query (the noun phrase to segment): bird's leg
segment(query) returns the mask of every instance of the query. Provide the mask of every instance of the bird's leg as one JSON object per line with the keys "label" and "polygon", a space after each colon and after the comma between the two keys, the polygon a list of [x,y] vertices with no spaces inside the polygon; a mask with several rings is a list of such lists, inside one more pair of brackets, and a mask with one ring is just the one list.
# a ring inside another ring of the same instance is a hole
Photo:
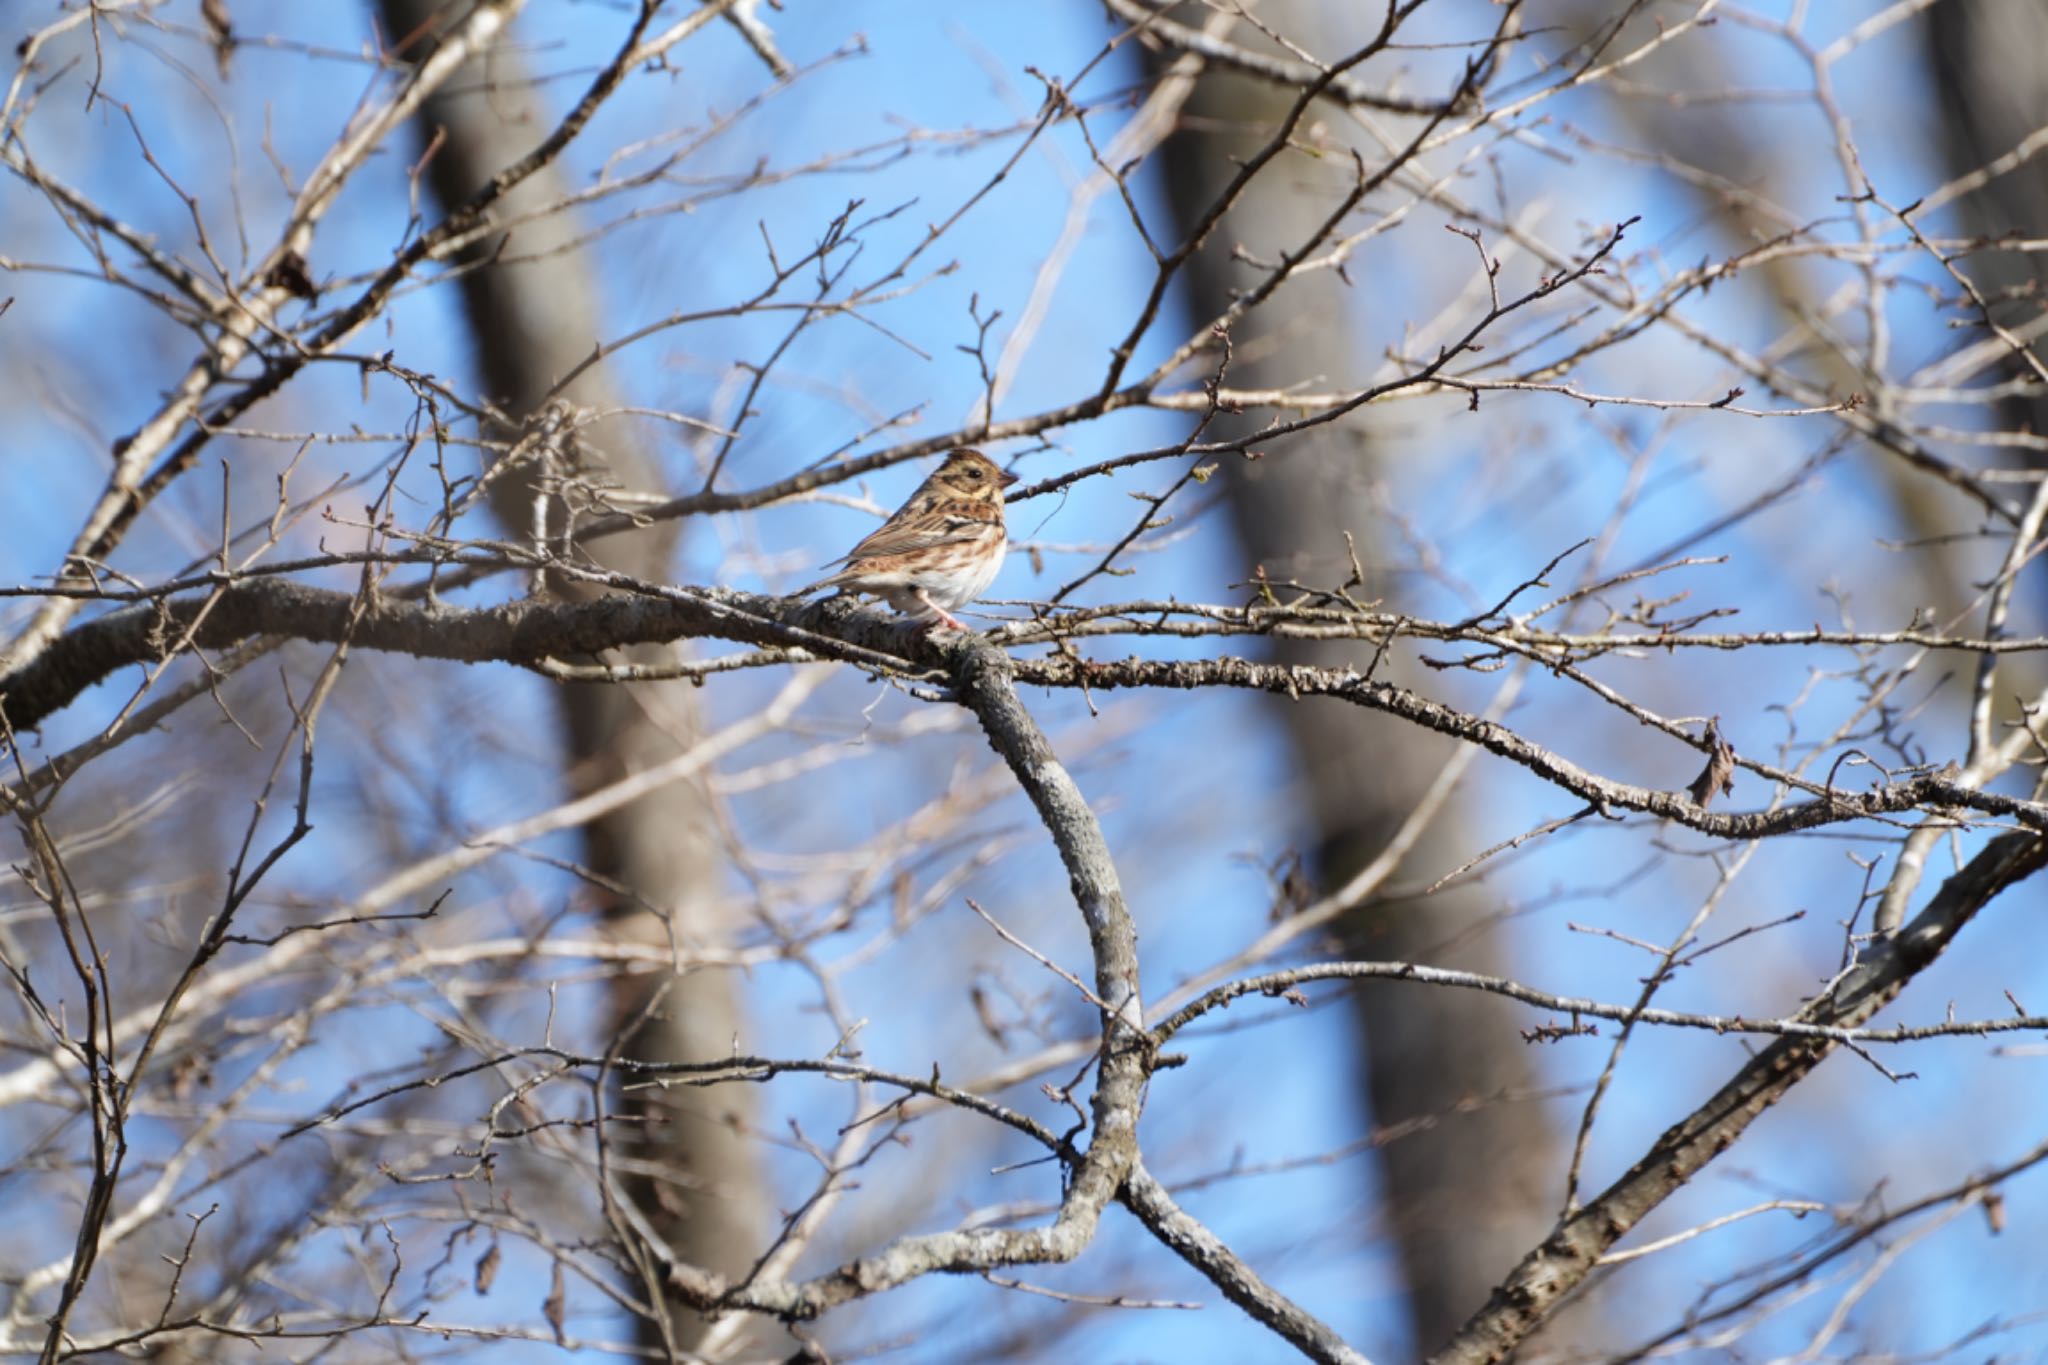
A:
{"label": "bird's leg", "polygon": [[920,587],[914,590],[914,597],[921,606],[936,614],[937,618],[953,629],[965,633],[969,633],[969,628],[932,600],[929,596],[927,589]]}

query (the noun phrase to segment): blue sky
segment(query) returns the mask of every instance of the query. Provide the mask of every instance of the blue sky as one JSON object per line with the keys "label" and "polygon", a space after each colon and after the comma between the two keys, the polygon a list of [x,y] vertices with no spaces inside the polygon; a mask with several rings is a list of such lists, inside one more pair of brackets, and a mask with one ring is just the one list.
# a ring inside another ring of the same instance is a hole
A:
{"label": "blue sky", "polygon": [[[1378,421],[1392,501],[1484,603],[1605,522],[1630,477],[1625,451],[1655,449],[1644,491],[1608,558],[1624,566],[1679,539],[1826,444],[1832,424],[1582,406],[1548,395],[1491,395],[1474,415],[1455,396],[1390,403]],[[1098,720],[1076,696],[1029,698],[1101,812],[1123,866],[1154,996],[1260,930],[1270,900],[1263,867],[1309,842],[1275,703],[1236,697],[1113,697]],[[1087,153],[1066,128],[1046,138],[923,262],[959,266],[875,313],[907,346],[845,318],[817,327],[792,349],[728,465],[728,487],[760,483],[822,458],[886,415],[915,412],[888,440],[953,429],[979,396],[970,303],[1015,325]],[[1026,68],[1070,77],[1112,33],[1096,5],[878,3],[846,10],[789,0],[776,31],[799,67],[849,49],[687,165],[691,178],[800,164],[822,153],[1027,122],[1043,94]],[[1650,1237],[1777,1195],[1853,1204],[1878,1183],[1900,1200],[2031,1147],[2046,1117],[2028,1058],[1946,1041],[1891,1058],[1905,1083],[1842,1056],[1650,1223]],[[412,803],[422,830],[474,831],[553,801],[547,685],[510,671],[378,664],[353,670],[341,704],[353,735],[392,715],[391,757],[352,745],[324,760],[322,831],[284,870],[293,892],[338,895],[379,855],[365,790]],[[35,511],[0,546],[0,579],[20,583],[46,571],[103,473],[107,446],[149,412],[193,346],[148,305],[92,280],[16,273],[0,283],[18,302],[0,324],[0,401],[16,456],[0,462],[0,500]],[[936,137],[857,173],[805,176],[628,223],[592,248],[609,333],[749,296],[768,271],[761,238],[801,250],[850,199],[895,216],[870,231],[853,277],[873,275],[983,184],[1016,142]],[[370,79],[361,62],[245,47],[223,99],[234,137],[199,93],[211,60],[186,36],[111,49],[105,89],[137,110],[165,173],[200,192],[210,238],[232,268],[241,249],[230,186],[258,252],[283,203],[257,131],[268,113],[277,158],[303,175]],[[1073,1031],[1081,1013],[964,909],[969,894],[1065,964],[1086,959],[1056,859],[1014,799],[969,827],[1013,849],[845,984],[869,1060],[894,1070],[968,1075],[1000,1061],[955,990],[901,1008],[903,988],[971,968],[1035,994]],[[1367,1132],[1344,1006],[1188,1040],[1194,1063],[1154,1082],[1145,1138],[1162,1179],[1325,1153]],[[1918,564],[1878,542],[1902,533],[1868,451],[1855,451],[1772,511],[1691,551],[1730,559],[1670,576],[1695,606],[1740,605],[1745,629],[1835,622],[1827,582],[1851,587],[1862,624],[1901,624],[1895,584]],[[1380,1359],[1406,1357],[1390,1250],[1374,1218],[1369,1157],[1203,1188],[1187,1204],[1288,1291]],[[1566,149],[1572,129],[1612,143],[1632,137],[1604,94],[1561,97],[1503,153],[1504,182],[1554,244],[1636,213],[1630,270],[1643,279],[1731,249],[1690,191],[1652,169]],[[1814,839],[1765,848],[1712,923],[1710,937],[1805,909],[1805,920],[1726,949],[1671,985],[1663,1005],[1782,1013],[1832,970],[1865,842]],[[1933,1350],[1987,1318],[2044,1304],[2042,1181],[2014,1181],[2002,1239],[1968,1216],[1939,1231],[1853,1319],[1873,1348]],[[977,736],[956,728],[907,740],[734,804],[745,839],[793,858],[856,846],[989,757]],[[1630,999],[1643,957],[1568,920],[1663,942],[1691,915],[1729,851],[1673,830],[1656,869],[1618,897],[1546,908],[1509,921],[1522,980],[1557,991]],[[1022,1277],[1069,1290],[1117,1285],[1207,1308],[1088,1314],[1073,1338],[1078,1359],[1276,1359],[1271,1340],[1115,1213],[1081,1264]],[[1091,391],[1149,284],[1152,266],[1114,197],[1102,198],[999,416],[1021,415]],[[1806,671],[1848,661],[1792,652],[1606,665],[1592,671],[1665,715],[1720,715],[1738,750],[1772,754]],[[1596,1189],[1742,1061],[1738,1040],[1645,1031],[1632,1042],[1590,1152]],[[113,106],[64,99],[32,121],[38,160],[185,252],[191,227]],[[1934,186],[1929,105],[1907,24],[1843,65],[1840,94],[1872,178],[1900,201]],[[634,79],[567,157],[574,176],[593,177],[613,149],[656,128],[702,124],[763,90],[762,66],[716,25],[665,76]],[[679,581],[787,588],[873,523],[853,508],[806,504],[690,529],[673,572]],[[1342,305],[1369,361],[1470,286],[1470,246],[1427,221],[1373,245]],[[1898,1018],[1983,1015],[2048,996],[2024,893],[2007,898],[1911,991]],[[617,377],[636,403],[720,416],[736,361],[764,356],[786,324],[752,317],[665,332],[618,355]],[[877,1300],[837,1342],[929,1336],[898,1358],[958,1359],[1056,1309],[971,1282],[944,1281]],[[1624,1342],[1684,1309],[1701,1285],[1795,1244],[1813,1229],[1770,1214],[1629,1269],[1608,1301]],[[1510,719],[1516,728],[1623,780],[1678,786],[1698,759],[1539,677]],[[320,232],[313,273],[326,280],[376,267],[405,229],[407,140],[369,166]],[[1578,828],[1502,865],[1487,883],[1505,906],[1608,881],[1650,853],[1647,829]],[[1082,596],[1226,599],[1248,567],[1213,508],[1190,537]],[[276,429],[394,429],[410,406],[395,388],[340,365],[308,372],[252,421]],[[1025,1157],[1018,1144],[949,1118],[865,1175],[868,1188],[943,1227],[963,1210],[927,1189],[926,1147],[965,1170]],[[1014,534],[1058,546],[1112,538],[1171,473],[1152,465],[1013,512]],[[564,104],[624,31],[619,4],[535,4],[518,34]],[[359,344],[468,386],[468,346],[450,289],[409,293]],[[1652,332],[1580,376],[1605,391],[1714,398],[1736,380],[1700,350]],[[395,990],[354,1035],[303,1055],[288,1078],[316,1096],[377,1065],[378,1028],[430,1037],[431,993]],[[146,577],[203,552],[219,513],[219,467],[210,464],[124,552],[121,568]],[[1817,113],[1796,107],[1763,175],[1807,218],[1842,214],[1841,187]],[[1184,417],[1131,412],[1057,432],[1020,466],[1032,477],[1181,437]],[[1573,807],[1526,776],[1483,759],[1466,808],[1474,850]],[[761,970],[746,987],[765,1051],[819,1052],[833,1039],[800,972]],[[811,703],[810,723],[846,741],[921,713],[922,704],[849,676]],[[240,4],[236,23],[347,53],[366,39],[361,7]],[[83,264],[53,216],[14,180],[0,203],[8,257]],[[1765,281],[1743,279],[1688,305],[1686,315],[1757,347],[1777,331]],[[1782,44],[1724,21],[1712,40],[1754,88],[1803,81]],[[567,877],[522,863],[465,881],[465,895],[547,908],[573,894]],[[792,1080],[766,1092],[764,1110],[827,1133],[844,1119],[845,1095]],[[281,445],[223,439],[244,513],[266,507]],[[1944,352],[1951,335],[1904,292],[1893,296],[1900,370]],[[1056,1196],[1047,1167],[957,1180],[961,1204]],[[1548,1083],[1583,1086],[1605,1060],[1602,1043],[1575,1039],[1538,1054]],[[1053,553],[1043,578],[1014,556],[993,595],[1036,597],[1089,560]],[[44,730],[53,748],[102,725],[125,691],[107,687]],[[736,678],[701,694],[714,721],[749,714],[774,682]],[[1832,1302],[1824,1295],[1758,1334],[1759,1353],[1803,1344]],[[1810,737],[1854,703],[1850,684],[1823,679],[1797,721]],[[385,457],[375,444],[314,451],[301,487]],[[1140,79],[1128,50],[1095,68],[1076,95],[1102,101]],[[1194,323],[1174,299],[1136,364],[1160,357]],[[1463,615],[1462,594],[1410,574],[1417,610]],[[866,481],[874,502],[893,507],[925,471],[903,467]],[[1154,233],[1173,237],[1156,176],[1133,186]],[[246,802],[248,773],[229,766],[200,776],[222,801]],[[1476,703],[1499,678],[1446,675],[1445,694]],[[1876,8],[1859,2],[1812,21],[1824,40]],[[1954,712],[1939,702],[1923,722],[1932,743],[1949,745]],[[807,747],[807,735],[757,745],[731,767]],[[681,183],[591,214],[694,197]],[[396,704],[420,686],[441,706],[410,722]],[[1538,266],[1510,255],[1502,288],[1529,288]],[[1451,6],[1446,31],[1486,20],[1486,5]],[[1022,1086],[1009,1098],[1050,1121],[1058,1110]],[[662,431],[663,457],[686,469],[689,452]],[[1400,53],[1419,81],[1440,56]],[[503,1292],[541,1271],[514,1258]],[[1760,805],[1763,784],[1747,778],[1734,803]],[[1106,141],[1121,113],[1106,107],[1091,126]],[[580,1322],[615,1333],[594,1298]]]}

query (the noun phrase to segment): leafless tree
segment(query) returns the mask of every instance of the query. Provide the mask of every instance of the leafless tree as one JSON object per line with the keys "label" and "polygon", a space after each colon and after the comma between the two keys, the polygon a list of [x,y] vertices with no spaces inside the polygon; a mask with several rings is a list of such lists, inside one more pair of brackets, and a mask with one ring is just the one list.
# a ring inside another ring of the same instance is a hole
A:
{"label": "leafless tree", "polygon": [[[1401,1256],[1416,1340],[1437,1340],[1456,1327],[1518,1252],[1542,1236],[1550,1212],[1545,1178],[1559,1156],[1545,1117],[1526,1104],[1485,1102],[1538,1093],[1533,1060],[1505,1008],[1492,1017],[1448,993],[1413,999],[1366,991],[1354,999],[1370,1114],[1390,1130],[1429,1122],[1429,1140],[1391,1143],[1383,1151],[1384,1216]],[[1421,915],[1410,898],[1376,894],[1399,865],[1384,856],[1392,845],[1404,861],[1456,863],[1466,832],[1437,808],[1448,793],[1430,788],[1457,744],[1385,717],[1353,709],[1294,707],[1286,712],[1315,833],[1311,877],[1343,910],[1333,923],[1349,955],[1428,961],[1496,974],[1507,967],[1504,938],[1483,928],[1495,907],[1478,885],[1442,888]],[[1240,538],[1257,572],[1292,580],[1337,581],[1368,601],[1405,598],[1398,551],[1373,539],[1388,471],[1373,449],[1372,428],[1364,414],[1300,433],[1289,459],[1232,462],[1232,497]],[[1219,63],[1203,68],[1164,155],[1181,233],[1193,236],[1244,160],[1257,154],[1299,99],[1299,87]],[[1262,259],[1321,238],[1320,227],[1363,187],[1349,175],[1311,175],[1282,193],[1240,195],[1185,266],[1185,287],[1202,315],[1224,317],[1240,290],[1260,283]],[[1334,308],[1321,292],[1283,288],[1231,327],[1236,383],[1275,391],[1362,372],[1352,309]],[[1305,3],[1261,7],[1261,20],[1316,52],[1351,51],[1369,32],[1336,38],[1347,17],[1341,7]],[[1309,666],[1356,663],[1356,643],[1300,639],[1276,642],[1274,657]],[[1255,441],[1270,414],[1254,409],[1220,416],[1215,429]],[[1232,41],[1272,62],[1290,57],[1285,42],[1242,29]],[[1379,666],[1410,687],[1422,683],[1420,661],[1392,659]],[[1431,114],[1424,99],[1381,114],[1427,124]],[[1171,37],[1153,37],[1158,62],[1187,61]],[[1223,40],[1229,16],[1215,11],[1211,32]],[[1121,5],[1119,16],[1141,23],[1148,11]],[[1203,13],[1190,11],[1183,21],[1201,32]],[[1350,15],[1362,30],[1377,16]]]}
{"label": "leafless tree", "polygon": [[[2040,348],[2037,100],[1988,98],[1937,144],[1932,90],[1966,105],[1991,68],[1970,0],[1745,9],[1695,0],[1085,5],[870,11],[743,0],[264,7],[245,0],[47,2],[27,14],[0,112],[0,332],[10,423],[0,575],[0,804],[18,841],[0,908],[1,1351],[20,1358],[369,1359],[528,1349],[668,1360],[1202,1358],[1639,1359],[1680,1353],[1895,1360],[2040,1349],[2040,1129],[2034,874],[2048,858],[2042,767]],[[932,455],[971,444],[1010,469],[1011,565],[967,632],[913,628],[871,603],[786,596],[900,501]]]}
{"label": "leafless tree", "polygon": [[[582,218],[559,207],[572,194],[557,162],[507,192],[504,211],[518,226],[470,244],[461,262],[462,299],[484,392],[507,419],[490,434],[509,443],[557,400],[594,414],[614,412],[624,404],[602,366],[592,366],[556,393],[555,380],[577,366],[599,328],[588,254],[575,249]],[[637,1155],[656,1178],[632,1186],[657,1230],[676,1254],[727,1276],[748,1269],[750,1235],[766,1215],[744,1130],[752,1116],[746,1087],[666,1094]],[[609,915],[628,941],[707,940],[722,935],[711,812],[700,779],[672,783],[593,818],[582,826],[589,883],[606,891]],[[427,180],[444,212],[453,212],[523,153],[545,111],[515,47],[470,56],[470,70],[428,97],[414,118]],[[680,758],[699,736],[688,685],[674,680],[631,688],[570,681],[559,689],[572,789],[587,793]],[[674,1063],[717,1053],[741,1033],[733,978],[725,972],[684,972],[674,975],[618,973],[613,1011],[623,1056],[640,1063]],[[537,462],[496,481],[489,501],[500,523],[517,536],[534,518],[568,516],[556,482],[564,473]],[[578,436],[583,448],[600,450],[605,481],[636,489],[663,487],[664,474],[628,421],[594,422]],[[642,581],[665,581],[674,562],[677,521],[665,521],[592,550],[592,562]],[[377,13],[401,57],[417,61],[431,53],[441,27],[458,21],[465,7],[432,0],[383,0]],[[658,1312],[639,1319],[640,1335],[650,1344],[673,1345],[692,1317]],[[641,647],[620,657],[650,663],[660,660],[659,647]],[[570,580],[558,586],[572,601],[598,592]]]}

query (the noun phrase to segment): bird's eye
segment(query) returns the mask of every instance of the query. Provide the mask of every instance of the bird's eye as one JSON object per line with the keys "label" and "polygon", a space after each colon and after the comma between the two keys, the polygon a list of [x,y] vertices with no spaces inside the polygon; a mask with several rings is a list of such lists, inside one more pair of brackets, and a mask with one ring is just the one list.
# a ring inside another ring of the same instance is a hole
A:
{"label": "bird's eye", "polygon": [[969,478],[975,480],[979,480],[984,477],[983,472],[979,467],[971,467],[966,471]]}

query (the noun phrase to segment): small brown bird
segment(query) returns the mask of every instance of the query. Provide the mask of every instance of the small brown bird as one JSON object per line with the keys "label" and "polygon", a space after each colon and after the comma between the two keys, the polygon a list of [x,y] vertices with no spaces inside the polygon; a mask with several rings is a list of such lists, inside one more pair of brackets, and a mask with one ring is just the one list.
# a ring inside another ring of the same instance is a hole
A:
{"label": "small brown bird", "polygon": [[847,567],[793,595],[804,596],[828,587],[847,593],[875,595],[914,620],[928,624],[941,621],[957,631],[969,629],[950,613],[981,596],[997,575],[1007,548],[1003,490],[1017,480],[975,449],[958,449],[923,483],[897,512],[838,561]]}

